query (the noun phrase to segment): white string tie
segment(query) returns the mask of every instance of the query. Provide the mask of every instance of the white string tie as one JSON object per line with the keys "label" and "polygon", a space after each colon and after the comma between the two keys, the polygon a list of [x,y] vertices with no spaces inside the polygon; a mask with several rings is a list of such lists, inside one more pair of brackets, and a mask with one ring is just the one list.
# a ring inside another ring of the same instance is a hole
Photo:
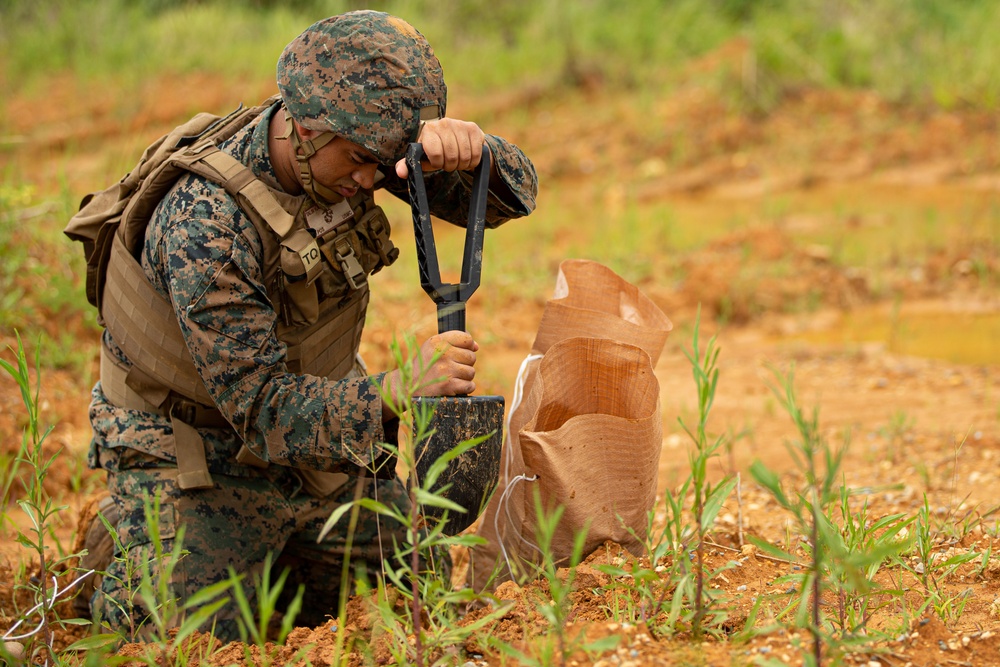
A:
{"label": "white string tie", "polygon": [[68,592],[75,586],[84,579],[94,573],[94,570],[90,570],[78,577],[63,589],[59,589],[57,577],[53,576],[53,585],[51,597],[46,601],[40,602],[23,614],[21,618],[12,626],[7,631],[3,636],[3,640],[10,640],[15,641],[25,639],[32,636],[40,631],[44,624],[44,611],[38,625],[34,630],[25,634],[17,635],[12,634],[19,626],[37,610],[43,606],[50,610],[59,597]]}
{"label": "white string tie", "polygon": [[511,406],[508,412],[505,427],[506,450],[504,460],[504,470],[503,477],[505,481],[510,478],[510,469],[513,463],[513,454],[512,435],[510,427],[513,415],[520,405],[523,399],[524,386],[526,381],[527,369],[529,364],[534,361],[542,358],[543,354],[529,354],[521,363],[515,383]]}
{"label": "white string tie", "polygon": [[[517,482],[524,481],[535,481],[539,478],[536,474],[529,477],[523,474],[519,474],[511,480],[500,497],[498,510],[494,518],[494,528],[500,550],[508,569],[511,579],[515,579],[512,566],[499,527],[499,518],[501,510],[506,517],[509,525],[513,525],[513,521],[509,513],[507,503],[510,494]],[[540,549],[536,546],[524,539],[519,530],[514,532],[520,540],[540,553]]]}

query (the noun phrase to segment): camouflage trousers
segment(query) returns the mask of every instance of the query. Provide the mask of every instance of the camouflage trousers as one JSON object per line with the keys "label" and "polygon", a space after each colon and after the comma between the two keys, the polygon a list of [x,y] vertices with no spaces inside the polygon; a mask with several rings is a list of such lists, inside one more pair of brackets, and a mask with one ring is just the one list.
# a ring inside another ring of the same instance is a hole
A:
{"label": "camouflage trousers", "polygon": [[[398,478],[374,480],[371,476],[353,477],[329,498],[315,498],[303,492],[296,472],[273,465],[254,477],[235,477],[213,474],[214,488],[184,491],[177,486],[175,468],[141,468],[109,473],[108,487],[119,515],[114,559],[89,603],[93,620],[136,640],[147,638],[152,629],[148,596],[139,595],[144,569],[150,574],[153,587],[168,583],[170,596],[182,604],[207,587],[230,578],[230,568],[243,576],[242,588],[253,610],[257,608],[255,580],[259,580],[269,554],[272,559],[272,584],[285,569],[289,572],[276,609],[283,611],[302,585],[302,606],[295,625],[315,627],[337,613],[340,587],[348,544],[349,511],[320,543],[316,541],[326,520],[337,507],[357,497],[372,497],[389,506],[409,507],[404,487]],[[392,558],[395,544],[403,544],[404,528],[393,520],[362,508],[349,546],[350,582],[369,581],[381,576],[382,560]],[[239,607],[231,600],[201,627],[225,642],[239,639]],[[144,499],[159,498],[159,512],[155,527],[147,524]],[[451,567],[446,553],[435,553],[433,567],[447,582]],[[171,564],[170,555],[179,539],[184,555]],[[183,614],[167,621],[167,627],[178,626]]]}

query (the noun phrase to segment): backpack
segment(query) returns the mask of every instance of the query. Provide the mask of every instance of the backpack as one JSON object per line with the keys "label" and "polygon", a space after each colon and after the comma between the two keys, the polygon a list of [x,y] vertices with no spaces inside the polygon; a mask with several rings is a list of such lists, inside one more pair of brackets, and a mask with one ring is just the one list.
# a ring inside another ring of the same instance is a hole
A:
{"label": "backpack", "polygon": [[[98,309],[98,321],[103,325],[102,309],[103,291],[113,240],[123,219],[128,215],[142,211],[151,212],[176,180],[187,171],[202,171],[182,161],[171,160],[179,151],[196,146],[200,148],[218,145],[247,125],[278,99],[273,97],[260,105],[248,108],[241,106],[226,116],[200,113],[155,141],[147,147],[137,165],[117,183],[102,191],[88,194],[82,199],[79,211],[71,217],[63,233],[72,240],[82,242],[87,263],[86,276],[86,293],[88,301]],[[220,182],[216,174],[206,173],[213,181]]]}

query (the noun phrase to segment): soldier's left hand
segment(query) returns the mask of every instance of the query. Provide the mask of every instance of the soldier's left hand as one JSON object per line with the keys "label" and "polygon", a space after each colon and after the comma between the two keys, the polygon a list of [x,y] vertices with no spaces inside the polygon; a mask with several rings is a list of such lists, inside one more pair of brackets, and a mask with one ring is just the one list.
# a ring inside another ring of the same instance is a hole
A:
{"label": "soldier's left hand", "polygon": [[[486,135],[476,123],[449,118],[444,118],[424,123],[417,140],[422,144],[425,157],[422,163],[424,170],[435,170],[456,171],[473,169],[479,164]],[[400,159],[395,166],[397,175],[404,179],[409,177],[405,159]]]}

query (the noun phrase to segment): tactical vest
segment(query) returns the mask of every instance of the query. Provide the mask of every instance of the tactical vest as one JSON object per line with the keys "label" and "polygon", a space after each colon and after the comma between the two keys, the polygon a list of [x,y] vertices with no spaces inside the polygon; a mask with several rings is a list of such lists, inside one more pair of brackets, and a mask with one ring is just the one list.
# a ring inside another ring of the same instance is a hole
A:
{"label": "tactical vest", "polygon": [[[99,319],[133,365],[125,367],[102,345],[101,382],[108,399],[117,406],[159,413],[171,420],[179,472],[178,484],[187,490],[212,486],[198,427],[228,427],[197,373],[170,303],[146,278],[139,261],[147,227],[157,205],[178,179],[191,172],[223,187],[251,221],[263,246],[262,266],[264,283],[278,316],[277,336],[287,347],[286,363],[291,372],[341,379],[364,371],[355,367],[369,296],[367,276],[394,262],[399,253],[390,240],[390,226],[381,208],[375,204],[370,190],[323,210],[304,196],[291,196],[270,188],[239,161],[218,149],[218,144],[245,127],[278,100],[274,97],[256,108],[238,110],[223,118],[201,113],[148,147],[139,164],[115,186],[86,197],[64,232],[72,239],[83,241],[88,260],[87,295],[99,311]],[[316,495],[326,495],[335,483],[320,473],[304,474],[305,485]],[[236,459],[252,465],[266,465],[244,446]]]}

